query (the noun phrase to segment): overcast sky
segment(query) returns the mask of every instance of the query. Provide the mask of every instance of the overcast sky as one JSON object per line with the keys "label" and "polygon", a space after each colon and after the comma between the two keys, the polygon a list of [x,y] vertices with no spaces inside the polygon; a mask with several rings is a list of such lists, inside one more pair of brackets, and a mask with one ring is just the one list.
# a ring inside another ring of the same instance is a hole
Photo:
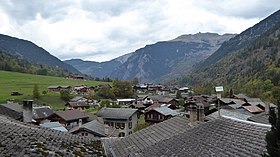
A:
{"label": "overcast sky", "polygon": [[32,41],[39,46],[44,48],[53,55],[63,60],[73,58],[77,58],[94,61],[107,61],[127,53],[133,52],[137,49],[159,41],[172,39],[183,34],[194,34],[200,32],[213,32],[221,34],[228,33],[239,33],[257,23],[280,8],[280,4],[279,0],[51,0],[2,0],[0,3],[0,33]]}

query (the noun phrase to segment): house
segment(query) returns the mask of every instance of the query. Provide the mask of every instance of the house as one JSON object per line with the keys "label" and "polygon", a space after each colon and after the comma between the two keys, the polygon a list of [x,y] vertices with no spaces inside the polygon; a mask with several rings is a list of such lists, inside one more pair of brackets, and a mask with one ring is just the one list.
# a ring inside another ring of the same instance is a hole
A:
{"label": "house", "polygon": [[245,100],[249,98],[246,94],[232,94],[234,95],[230,98],[237,99],[239,99],[243,101],[247,101]]}
{"label": "house", "polygon": [[64,89],[65,90],[69,90],[70,91],[71,90],[71,86],[66,85],[64,86],[48,86],[48,91],[51,92],[60,92],[60,90]]}
{"label": "house", "polygon": [[85,102],[89,100],[87,99],[82,96],[75,96],[74,98],[70,99],[70,102]]}
{"label": "house", "polygon": [[137,101],[137,103],[133,104],[129,107],[139,109],[137,110],[141,112],[146,109],[146,107],[147,106],[143,105],[142,101]]}
{"label": "house", "polygon": [[172,117],[179,115],[180,114],[176,111],[171,109],[166,106],[162,107],[159,107],[147,109],[149,110],[144,113],[145,116],[145,120],[146,124],[150,125],[164,121],[171,118]]}
{"label": "house", "polygon": [[81,86],[77,86],[73,87],[73,92],[74,90],[77,94],[81,94],[84,95],[88,93],[93,92],[94,94],[94,89],[96,89],[92,86],[80,85]]}
{"label": "house", "polygon": [[96,120],[94,120],[77,127],[76,127],[70,130],[69,132],[77,135],[89,137],[117,137],[119,133],[118,134],[118,130],[114,128],[104,124]]}
{"label": "house", "polygon": [[71,79],[80,80],[84,80],[84,77],[80,75],[76,74],[71,74],[67,76],[69,77],[67,78]]}
{"label": "house", "polygon": [[[77,153],[83,156],[103,156],[102,148],[100,139],[96,138],[86,138],[79,136],[58,131],[48,129],[44,128],[34,125],[20,122],[4,116],[0,114],[0,137],[1,141],[0,148],[0,156],[2,157],[13,156],[11,157],[43,156],[78,156]],[[85,151],[76,151],[78,150],[87,150]]]}
{"label": "house", "polygon": [[87,102],[83,101],[79,101],[75,102],[67,102],[65,105],[65,106],[67,110],[76,110],[85,111],[85,109],[89,108],[89,104]]}
{"label": "house", "polygon": [[86,114],[78,110],[66,110],[64,111],[59,111],[55,112],[46,119],[50,120],[52,122],[59,122],[59,123],[64,125],[67,129],[70,129],[81,124],[88,122],[88,120],[89,116]]}
{"label": "house", "polygon": [[133,133],[133,130],[139,122],[140,120],[140,114],[137,109],[123,108],[105,108],[107,107],[103,108],[96,113],[96,115],[103,118],[104,124],[106,124],[119,130],[119,137],[123,137]]}
{"label": "house", "polygon": [[33,117],[32,115],[33,120],[35,120],[37,124],[38,124],[42,123],[40,122],[46,119],[52,114],[55,112],[48,106],[41,106],[39,107],[33,107],[32,110]]}
{"label": "house", "polygon": [[169,108],[174,109],[180,108],[179,107],[180,104],[179,101],[173,98],[171,98],[160,96],[149,96],[149,98],[154,102],[152,103],[167,104],[171,104]]}
{"label": "house", "polygon": [[153,101],[149,96],[143,96],[145,97],[138,99],[141,100],[142,104],[147,107],[151,106],[154,102]]}
{"label": "house", "polygon": [[205,113],[209,111],[211,109],[212,105],[207,100],[203,99],[186,99],[184,105],[185,110],[187,113],[191,104],[195,104],[196,106],[198,105],[202,105],[204,107],[204,111]]}
{"label": "house", "polygon": [[109,142],[104,142],[105,148],[107,155],[115,157],[119,156],[142,157],[159,156],[163,157],[176,156],[215,156],[219,157],[228,156],[261,156],[266,150],[266,145],[265,136],[267,131],[270,130],[271,125],[266,125],[228,118],[220,118],[204,123],[200,123],[193,127],[188,126],[188,120],[177,117],[174,117],[163,122],[148,127],[133,134],[118,140],[112,140]]}

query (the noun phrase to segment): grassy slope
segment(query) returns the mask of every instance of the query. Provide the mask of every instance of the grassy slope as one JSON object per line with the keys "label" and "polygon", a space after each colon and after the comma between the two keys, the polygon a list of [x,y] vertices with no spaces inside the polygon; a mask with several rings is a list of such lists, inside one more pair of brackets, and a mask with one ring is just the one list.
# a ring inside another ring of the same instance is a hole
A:
{"label": "grassy slope", "polygon": [[[38,84],[41,97],[37,102],[38,103],[44,103],[51,106],[56,109],[63,108],[64,103],[59,97],[59,93],[48,93],[45,95],[42,94],[42,91],[47,91],[47,87],[51,85],[68,85],[72,86],[79,85],[83,85],[81,84],[95,86],[99,84],[107,84],[108,82],[87,81],[75,80],[71,80],[60,77],[43,76],[39,75],[35,75],[27,74],[13,72],[1,71],[0,69],[0,103],[4,103],[9,99],[13,99],[18,102],[22,101],[22,99],[32,99],[33,91],[34,84]],[[18,96],[12,96],[10,95],[12,91],[17,91],[23,94],[24,95]]]}

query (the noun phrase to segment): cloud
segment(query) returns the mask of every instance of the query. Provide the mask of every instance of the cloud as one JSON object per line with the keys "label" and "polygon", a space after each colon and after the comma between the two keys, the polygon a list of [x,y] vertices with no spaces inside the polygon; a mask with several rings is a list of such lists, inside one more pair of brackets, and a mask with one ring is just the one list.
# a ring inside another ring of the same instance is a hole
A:
{"label": "cloud", "polygon": [[116,2],[115,0],[72,0],[40,1],[36,0],[22,1],[11,0],[1,2],[0,11],[1,24],[0,25],[0,33],[18,37],[31,41],[44,48],[52,54],[62,59],[79,58],[88,60],[101,61],[109,60],[124,54],[132,52],[137,49],[156,42],[164,40],[169,40],[183,34],[192,34],[200,32],[233,33],[239,33],[249,27],[250,27],[278,9],[280,5],[276,0],[271,0],[268,2],[264,0],[249,0],[245,1],[239,0],[233,0],[229,1],[225,0],[155,0],[151,1],[147,0],[124,0]]}

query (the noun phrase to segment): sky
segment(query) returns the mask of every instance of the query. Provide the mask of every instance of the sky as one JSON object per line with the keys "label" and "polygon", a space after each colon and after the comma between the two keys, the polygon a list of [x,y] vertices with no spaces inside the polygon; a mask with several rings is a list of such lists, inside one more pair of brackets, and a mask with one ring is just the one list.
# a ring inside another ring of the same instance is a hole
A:
{"label": "sky", "polygon": [[229,33],[239,33],[252,26],[279,9],[280,5],[279,0],[177,0],[4,0],[0,2],[0,33],[31,41],[62,60],[76,58],[86,60],[102,62],[110,60],[125,54],[130,53],[146,45],[162,41],[170,40],[184,34],[194,34],[200,32],[210,32],[222,34]]}

